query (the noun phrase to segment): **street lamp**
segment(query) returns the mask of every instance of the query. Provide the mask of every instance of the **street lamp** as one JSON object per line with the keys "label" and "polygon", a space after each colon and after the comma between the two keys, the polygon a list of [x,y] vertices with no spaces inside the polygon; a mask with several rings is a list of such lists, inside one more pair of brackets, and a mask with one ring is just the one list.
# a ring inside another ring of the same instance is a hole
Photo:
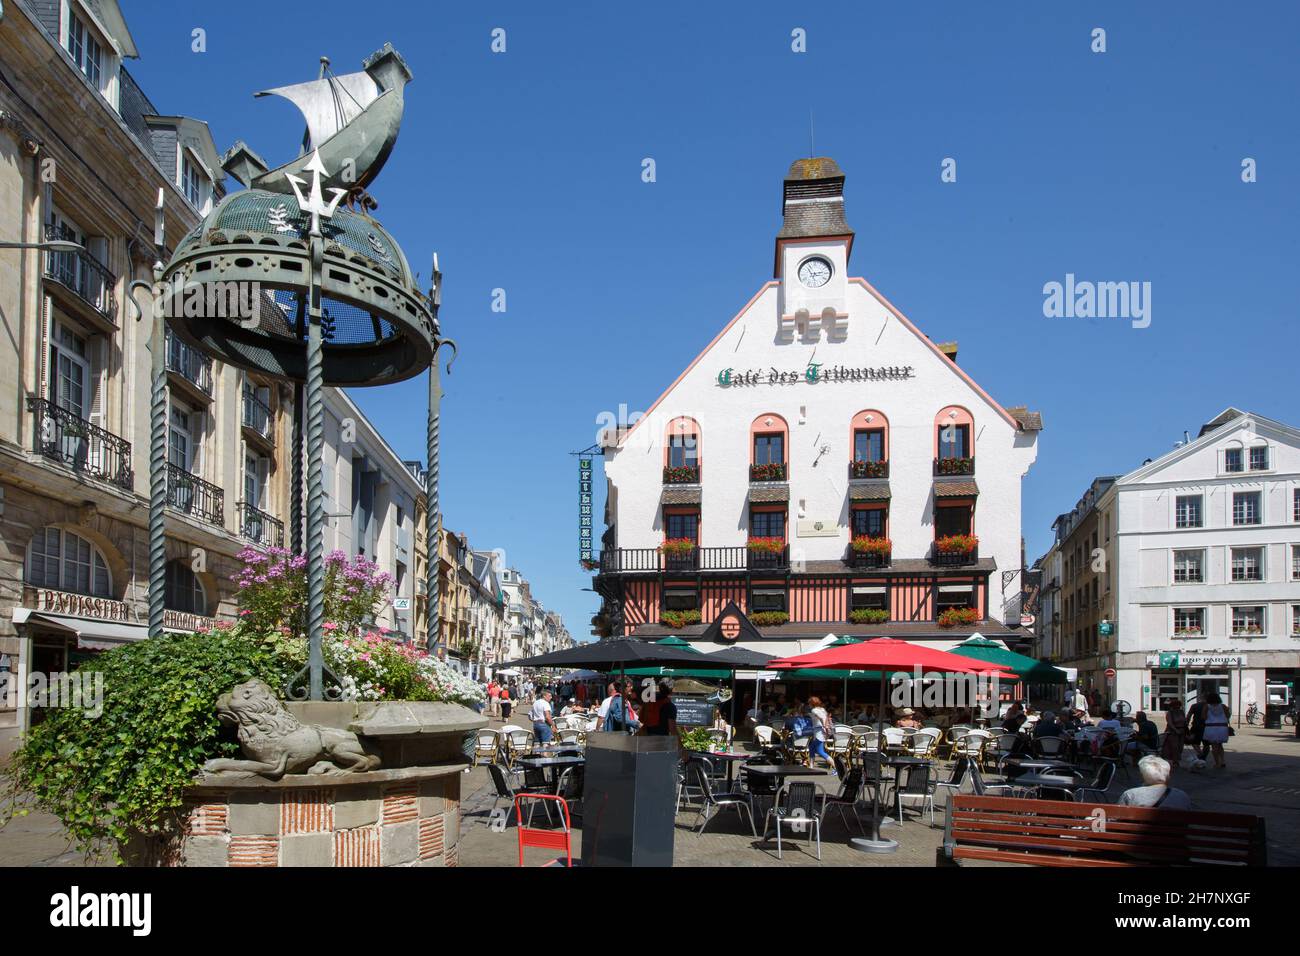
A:
{"label": "street lamp", "polygon": [[60,253],[83,253],[87,250],[78,243],[68,240],[52,240],[38,243],[8,242],[0,241],[0,249],[32,249]]}

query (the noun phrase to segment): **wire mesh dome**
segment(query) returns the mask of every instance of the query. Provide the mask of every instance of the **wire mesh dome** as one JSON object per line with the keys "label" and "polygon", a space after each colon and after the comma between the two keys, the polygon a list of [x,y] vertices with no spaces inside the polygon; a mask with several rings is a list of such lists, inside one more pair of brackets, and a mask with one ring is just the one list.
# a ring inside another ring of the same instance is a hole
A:
{"label": "wire mesh dome", "polygon": [[[293,381],[305,381],[311,263],[308,239],[309,220],[291,196],[251,188],[228,196],[180,242],[164,273],[169,325],[187,342],[219,360]],[[426,297],[418,290],[403,251],[380,224],[367,215],[342,207],[320,224],[325,239],[322,280],[323,377],[328,386],[380,385],[409,378],[429,367],[438,330]]]}

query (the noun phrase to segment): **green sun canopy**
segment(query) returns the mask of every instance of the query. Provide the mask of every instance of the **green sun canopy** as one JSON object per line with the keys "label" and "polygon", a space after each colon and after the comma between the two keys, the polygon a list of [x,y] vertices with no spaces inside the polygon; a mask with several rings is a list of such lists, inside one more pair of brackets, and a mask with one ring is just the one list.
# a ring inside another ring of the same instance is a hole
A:
{"label": "green sun canopy", "polygon": [[950,649],[951,653],[1007,667],[1021,680],[1030,683],[1067,683],[1068,679],[1065,671],[1047,663],[1009,650],[997,643],[981,636],[976,635]]}

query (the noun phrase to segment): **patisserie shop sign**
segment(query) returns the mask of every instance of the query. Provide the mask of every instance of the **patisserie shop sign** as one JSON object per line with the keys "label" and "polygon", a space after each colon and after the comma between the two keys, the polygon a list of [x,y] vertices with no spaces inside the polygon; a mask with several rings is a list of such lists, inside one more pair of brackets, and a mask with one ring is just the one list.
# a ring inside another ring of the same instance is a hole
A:
{"label": "patisserie shop sign", "polygon": [[908,379],[916,377],[913,366],[851,367],[810,362],[803,371],[784,371],[776,368],[740,370],[728,367],[717,374],[717,384],[724,388],[759,385],[787,385],[800,383],[817,384],[823,382],[870,382]]}

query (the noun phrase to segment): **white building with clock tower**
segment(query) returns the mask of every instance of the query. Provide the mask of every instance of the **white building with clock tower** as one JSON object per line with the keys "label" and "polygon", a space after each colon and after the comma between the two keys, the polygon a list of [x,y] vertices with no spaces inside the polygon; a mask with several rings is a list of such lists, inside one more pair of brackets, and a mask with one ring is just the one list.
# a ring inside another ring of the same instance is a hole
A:
{"label": "white building with clock tower", "polygon": [[718,626],[721,617],[741,612],[757,626],[744,632],[765,653],[784,654],[813,648],[828,632],[894,636],[949,646],[977,631],[1012,641],[1020,636],[1021,480],[1035,459],[1041,418],[1024,407],[1005,407],[978,386],[956,363],[956,345],[934,343],[865,280],[848,273],[855,235],[844,215],[844,175],[832,159],[795,161],[784,181],[784,220],[775,242],[774,273],[633,425],[605,436],[606,524],[596,581],[608,633],[726,641],[737,629]]}

